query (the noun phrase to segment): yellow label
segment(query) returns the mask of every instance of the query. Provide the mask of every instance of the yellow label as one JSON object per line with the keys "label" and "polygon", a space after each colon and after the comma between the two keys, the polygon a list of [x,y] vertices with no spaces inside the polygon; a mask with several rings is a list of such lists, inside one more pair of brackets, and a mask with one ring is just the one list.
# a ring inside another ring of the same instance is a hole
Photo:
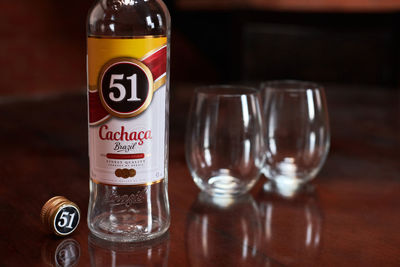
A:
{"label": "yellow label", "polygon": [[98,75],[104,65],[112,59],[116,58],[129,57],[134,58],[140,61],[150,53],[166,45],[167,41],[167,37],[143,38],[126,39],[110,38],[105,38],[89,37],[87,41],[88,55],[88,79],[90,90],[97,90]]}

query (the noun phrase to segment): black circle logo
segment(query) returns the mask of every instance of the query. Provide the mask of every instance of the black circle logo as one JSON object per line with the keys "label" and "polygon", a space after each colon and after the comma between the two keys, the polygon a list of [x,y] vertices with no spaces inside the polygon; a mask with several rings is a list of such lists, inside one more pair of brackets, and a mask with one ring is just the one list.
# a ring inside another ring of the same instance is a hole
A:
{"label": "black circle logo", "polygon": [[67,235],[73,232],[79,224],[80,216],[79,210],[74,206],[68,205],[69,206],[65,206],[58,211],[55,217],[54,222],[54,228],[57,232],[58,234],[63,235]]}
{"label": "black circle logo", "polygon": [[119,117],[124,118],[136,116],[143,112],[148,106],[150,104],[153,92],[153,78],[151,72],[148,67],[138,60],[130,58],[118,58],[110,61],[104,66],[99,78],[100,90],[100,97],[103,105],[108,112],[113,115]]}

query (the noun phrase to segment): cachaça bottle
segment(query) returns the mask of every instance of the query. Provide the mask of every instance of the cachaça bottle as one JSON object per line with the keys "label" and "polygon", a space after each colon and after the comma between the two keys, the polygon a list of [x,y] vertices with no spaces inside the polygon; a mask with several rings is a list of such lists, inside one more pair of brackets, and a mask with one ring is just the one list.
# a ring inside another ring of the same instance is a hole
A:
{"label": "cacha\u00e7a bottle", "polygon": [[170,21],[169,11],[161,0],[100,0],[89,10],[87,30],[88,107],[90,175],[90,196],[88,212],[88,226],[92,233],[100,238],[112,241],[127,242],[147,240],[161,235],[168,230],[170,222],[169,202],[167,192],[169,87]]}

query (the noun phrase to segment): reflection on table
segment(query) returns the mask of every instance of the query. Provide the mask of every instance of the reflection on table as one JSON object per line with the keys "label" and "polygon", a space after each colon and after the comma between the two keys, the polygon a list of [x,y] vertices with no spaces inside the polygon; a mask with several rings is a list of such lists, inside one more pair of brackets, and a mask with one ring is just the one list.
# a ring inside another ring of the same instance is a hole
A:
{"label": "reflection on table", "polygon": [[106,266],[120,267],[125,266],[168,266],[168,261],[170,242],[168,233],[157,239],[138,243],[118,243],[106,241],[89,234],[88,239],[89,252],[91,265],[93,267],[97,266],[101,267]]}
{"label": "reflection on table", "polygon": [[199,193],[197,200],[193,204],[187,218],[185,239],[188,259],[191,266],[270,266],[270,260],[264,255],[258,253],[261,241],[261,226],[258,209],[256,203],[251,195],[246,195],[236,198],[212,197],[204,193]]}
{"label": "reflection on table", "polygon": [[323,216],[318,204],[318,199],[314,188],[311,184],[305,187],[293,197],[285,197],[275,188],[271,182],[267,182],[264,186],[264,190],[257,195],[257,201],[259,210],[259,214],[262,225],[262,243],[261,248],[263,252],[271,258],[285,265],[296,265],[309,266],[316,262],[321,246],[322,239]]}
{"label": "reflection on table", "polygon": [[49,239],[43,243],[42,248],[42,262],[48,266],[61,267],[70,267],[77,266],[79,262],[81,250],[80,245],[75,239],[71,238],[64,239],[58,238]]}

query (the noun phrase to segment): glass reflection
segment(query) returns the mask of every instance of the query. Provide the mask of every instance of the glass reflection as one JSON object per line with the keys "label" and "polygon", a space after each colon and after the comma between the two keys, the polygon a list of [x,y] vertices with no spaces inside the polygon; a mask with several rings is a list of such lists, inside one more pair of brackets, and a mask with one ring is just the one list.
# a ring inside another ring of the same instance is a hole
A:
{"label": "glass reflection", "polygon": [[192,206],[189,214],[187,218],[186,231],[186,246],[188,258],[190,266],[208,266],[271,266],[269,260],[264,254],[260,254],[258,250],[261,238],[261,224],[259,219],[257,206],[253,198],[249,195],[233,198],[212,197],[203,192],[199,194],[197,200]]}
{"label": "glass reflection", "polygon": [[271,258],[285,265],[293,266],[291,265],[313,266],[317,260],[321,245],[321,237],[323,222],[323,215],[318,205],[318,201],[316,193],[312,185],[307,185],[295,195],[291,197],[286,197],[277,190],[272,182],[264,184],[264,190],[257,197],[260,216],[262,223],[262,250]]}
{"label": "glass reflection", "polygon": [[42,260],[47,266],[62,267],[70,267],[77,266],[79,262],[80,256],[80,244],[76,240],[72,238],[66,239],[50,239],[45,242],[42,247]]}
{"label": "glass reflection", "polygon": [[91,266],[106,267],[110,266],[111,267],[134,266],[138,267],[141,266],[168,266],[169,246],[169,235],[168,233],[158,238],[153,240],[137,243],[120,243],[112,242],[100,239],[90,234],[89,233],[88,242]]}

